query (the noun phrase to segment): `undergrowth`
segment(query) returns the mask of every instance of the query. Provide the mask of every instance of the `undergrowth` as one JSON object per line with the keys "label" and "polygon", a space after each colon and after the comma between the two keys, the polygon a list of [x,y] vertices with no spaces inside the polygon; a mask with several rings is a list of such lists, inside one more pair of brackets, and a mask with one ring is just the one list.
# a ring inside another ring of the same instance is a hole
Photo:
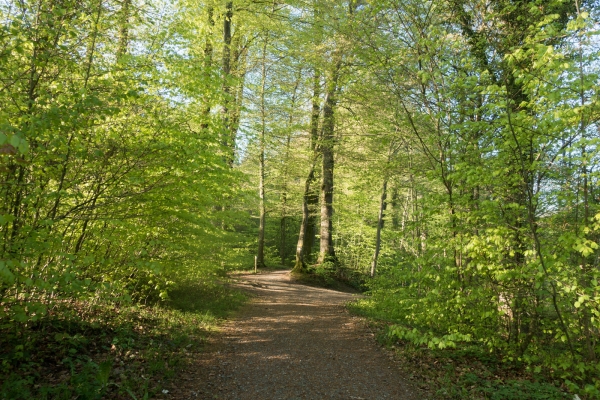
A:
{"label": "undergrowth", "polygon": [[359,292],[365,290],[365,279],[364,275],[355,270],[344,267],[331,262],[327,262],[319,265],[312,265],[307,267],[306,272],[302,273],[293,273],[292,276],[298,282],[303,284],[327,288],[345,292]]}
{"label": "undergrowth", "polygon": [[162,392],[164,385],[184,366],[187,353],[201,350],[204,340],[211,331],[217,329],[217,322],[241,306],[247,298],[242,293],[212,282],[182,284],[170,292],[170,301],[150,306],[127,304],[89,304],[72,301],[55,306],[45,318],[35,323],[25,324],[5,323],[0,326],[0,399],[20,400],[31,399],[146,399]]}
{"label": "undergrowth", "polygon": [[[504,362],[501,357],[474,343],[462,343],[458,340],[448,347],[441,349],[437,346],[428,346],[426,339],[414,340],[407,333],[406,338],[399,338],[397,325],[392,313],[375,306],[367,299],[362,299],[348,305],[351,312],[368,318],[371,328],[375,331],[378,341],[394,352],[405,375],[420,389],[426,394],[424,398],[437,399],[542,400],[574,399],[573,394],[569,394],[565,383],[547,374],[529,371],[522,365]],[[580,394],[581,399],[588,398]]]}

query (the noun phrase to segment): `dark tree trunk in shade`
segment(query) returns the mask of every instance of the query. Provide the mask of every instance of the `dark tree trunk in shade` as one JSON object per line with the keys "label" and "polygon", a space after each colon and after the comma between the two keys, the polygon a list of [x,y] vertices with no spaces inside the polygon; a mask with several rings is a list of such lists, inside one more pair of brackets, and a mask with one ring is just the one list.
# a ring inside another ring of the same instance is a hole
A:
{"label": "dark tree trunk in shade", "polygon": [[381,232],[383,228],[384,224],[384,217],[385,211],[387,207],[387,187],[388,183],[387,179],[385,179],[382,186],[382,191],[380,200],[380,204],[378,217],[378,221],[376,233],[376,239],[374,255],[372,261],[370,275],[372,279],[375,276],[377,265],[381,244]]}
{"label": "dark tree trunk in shade", "polygon": [[231,83],[231,53],[232,31],[233,5],[233,1],[227,1],[225,8],[225,13],[223,21],[223,47],[222,62],[223,84],[223,91],[224,97],[222,113],[223,115],[223,123],[222,146],[226,152],[225,161],[232,168],[234,160],[235,144],[232,139],[232,135],[230,111],[230,106],[232,92]]}

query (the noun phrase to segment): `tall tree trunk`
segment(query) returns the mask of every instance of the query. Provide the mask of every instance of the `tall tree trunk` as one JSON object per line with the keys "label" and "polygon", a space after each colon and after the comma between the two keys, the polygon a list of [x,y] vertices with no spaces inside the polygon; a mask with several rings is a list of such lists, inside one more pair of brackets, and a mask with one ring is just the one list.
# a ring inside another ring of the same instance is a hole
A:
{"label": "tall tree trunk", "polygon": [[319,154],[317,148],[319,137],[320,95],[321,91],[320,84],[320,72],[315,68],[314,78],[310,134],[310,146],[312,154],[311,164],[308,176],[305,182],[302,209],[302,218],[296,252],[296,259],[294,271],[301,272],[305,270],[307,260],[311,253],[315,237],[316,218],[311,211],[311,205],[316,205],[318,201],[318,197],[312,187],[315,180],[315,174],[316,164]]}
{"label": "tall tree trunk", "polygon": [[286,148],[284,158],[284,167],[282,180],[281,197],[280,235],[279,253],[280,257],[281,265],[285,265],[286,258],[288,254],[286,249],[287,235],[287,207],[288,185],[287,186],[289,172],[288,165],[290,155],[292,134],[292,129],[294,121],[294,111],[297,106],[297,98],[298,90],[302,76],[302,71],[301,67],[298,71],[297,78],[295,82],[291,99],[290,109],[288,123],[289,129],[286,140]]}
{"label": "tall tree trunk", "polygon": [[279,250],[280,264],[285,265],[287,253],[286,251],[287,233],[287,216],[285,210],[287,206],[287,192],[283,192],[281,198],[282,202],[281,203],[282,209],[281,207],[280,226],[280,237]]}
{"label": "tall tree trunk", "polygon": [[[280,225],[280,234],[279,253],[281,265],[285,265],[287,254],[286,248],[287,236],[287,204],[288,186],[287,188],[288,171],[287,167],[289,159],[291,140],[291,132],[289,132],[286,141],[286,149],[284,159],[285,165],[282,179],[281,202]],[[296,87],[292,99],[292,105],[295,105]],[[292,114],[290,114],[290,127],[293,120]]]}
{"label": "tall tree trunk", "polygon": [[265,160],[264,137],[264,127],[261,136],[261,152],[259,158],[260,167],[259,194],[259,226],[258,241],[257,260],[257,264],[260,268],[265,266],[264,257],[265,228],[266,213],[265,206],[265,184],[264,180],[265,172]]}
{"label": "tall tree trunk", "polygon": [[293,270],[295,272],[303,272],[306,270],[305,253],[305,238],[307,230],[309,216],[308,201],[308,197],[310,190],[310,184],[314,179],[314,175],[316,164],[316,160],[313,160],[308,176],[305,182],[302,211],[302,218],[296,252],[296,261]]}
{"label": "tall tree trunk", "polygon": [[229,121],[230,140],[233,145],[232,149],[235,150],[235,146],[238,128],[239,129],[243,99],[246,70],[247,48],[241,35],[238,35],[233,38],[232,43],[233,55],[231,65],[231,75],[236,78],[236,85],[232,93],[232,102],[229,112]]}
{"label": "tall tree trunk", "polygon": [[263,44],[262,55],[261,80],[260,98],[261,122],[260,143],[259,166],[259,228],[258,239],[257,266],[264,267],[264,254],[265,224],[266,215],[265,206],[265,144],[266,122],[266,114],[265,93],[267,73],[266,65],[267,37],[266,31]]}
{"label": "tall tree trunk", "polygon": [[[313,173],[313,178],[310,184],[307,200],[308,208],[308,216],[305,240],[305,258],[310,262],[313,249],[316,241],[317,225],[317,209],[319,201],[319,194],[318,190],[313,184],[316,178]],[[317,152],[317,145],[319,141],[319,122],[321,110],[320,102],[321,86],[321,75],[318,69],[315,69],[313,85],[313,96],[311,118],[310,145],[313,153]]]}
{"label": "tall tree trunk", "polygon": [[383,228],[384,222],[384,215],[387,205],[386,199],[387,197],[387,190],[388,180],[386,176],[383,182],[380,203],[377,228],[376,233],[376,239],[374,255],[372,260],[370,273],[371,279],[375,276],[381,243],[381,232]]}
{"label": "tall tree trunk", "polygon": [[[233,6],[233,1],[227,1],[225,8],[225,12],[223,20],[223,38],[222,69],[222,87],[223,93],[221,114],[222,116],[222,124],[220,137],[223,154],[223,161],[226,166],[233,168],[235,157],[235,137],[231,127],[230,111],[231,95],[231,52],[232,30]],[[220,204],[214,207],[218,211],[223,210],[223,206]],[[221,221],[223,228],[225,222]]]}
{"label": "tall tree trunk", "polygon": [[[214,50],[211,38],[212,30],[214,23],[214,9],[211,5],[207,9],[207,19],[208,25],[211,29],[211,33],[207,34],[204,50],[204,78],[207,83],[210,77],[213,60],[213,54]],[[211,104],[209,100],[207,100],[202,113],[203,118],[202,119],[201,127],[202,131],[206,131],[208,128],[211,108]]]}
{"label": "tall tree trunk", "polygon": [[231,127],[230,113],[231,91],[231,52],[232,30],[233,6],[233,1],[227,1],[225,8],[225,13],[223,23],[223,43],[224,43],[222,59],[223,85],[223,91],[224,95],[222,112],[223,116],[223,128],[222,143],[223,147],[226,152],[225,161],[232,168],[235,155],[235,143],[232,139],[233,133]]}
{"label": "tall tree trunk", "polygon": [[129,22],[131,11],[130,9],[131,5],[131,0],[123,0],[122,7],[120,11],[119,22],[119,39],[118,46],[116,56],[117,60],[121,59],[127,52],[128,45],[129,41]]}
{"label": "tall tree trunk", "polygon": [[323,114],[323,125],[321,141],[322,166],[321,205],[320,246],[319,257],[317,263],[321,264],[327,261],[332,261],[336,262],[336,258],[332,235],[333,231],[332,227],[333,207],[334,174],[335,108],[337,104],[337,100],[336,96],[339,73],[341,66],[341,54],[337,50],[334,55],[333,66],[327,87],[326,95]]}
{"label": "tall tree trunk", "polygon": [[376,234],[376,240],[374,253],[372,261],[370,274],[371,278],[375,277],[381,244],[381,232],[384,226],[384,222],[385,212],[387,208],[387,191],[389,176],[388,169],[389,165],[400,149],[400,146],[396,146],[393,142],[390,146],[386,163],[385,170],[383,175],[384,179],[383,180],[380,201]]}

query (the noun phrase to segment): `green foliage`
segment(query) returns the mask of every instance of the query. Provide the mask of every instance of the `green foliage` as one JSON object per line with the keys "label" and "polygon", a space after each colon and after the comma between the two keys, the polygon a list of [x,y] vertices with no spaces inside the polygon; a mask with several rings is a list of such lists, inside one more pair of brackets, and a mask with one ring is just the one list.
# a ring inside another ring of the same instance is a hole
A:
{"label": "green foliage", "polygon": [[[252,268],[256,246],[258,163],[264,157],[266,200],[266,265],[293,264],[307,172],[324,144],[334,152],[335,176],[332,227],[337,259],[311,267],[304,278],[330,287],[341,281],[369,291],[369,297],[353,306],[360,312],[394,323],[388,338],[439,352],[475,347],[518,369],[561,381],[572,393],[593,397],[600,391],[599,347],[600,325],[600,278],[599,139],[597,3],[559,1],[403,1],[351,2],[349,11],[332,2],[290,3],[280,7],[253,2],[236,7],[230,20],[223,2],[61,1],[6,1],[0,5],[0,288],[0,327],[6,334],[2,370],[11,382],[3,385],[3,396],[35,396],[96,398],[116,389],[113,372],[120,367],[90,349],[96,338],[120,358],[146,338],[127,321],[91,317],[141,305],[175,307],[155,324],[210,324],[244,299],[211,283],[227,271]],[[48,345],[67,374],[56,386],[35,388],[33,360],[39,344]],[[515,397],[517,392],[558,396],[550,386],[482,380],[480,396]],[[125,374],[119,378],[120,396],[150,397],[155,389]],[[379,258],[374,256],[380,199],[385,203]],[[337,85],[335,105],[324,122],[326,89]],[[147,353],[149,365],[161,372],[160,357]],[[224,26],[235,25],[230,43],[221,34]],[[364,283],[374,261],[378,262],[375,278]],[[334,125],[327,144],[317,137]],[[78,314],[89,316],[89,322],[76,323]],[[321,177],[317,167],[313,190]]]}
{"label": "green foliage", "polygon": [[[239,193],[243,178],[222,161],[225,150],[221,145],[221,118],[205,113],[207,89],[214,103],[222,94],[220,85],[205,87],[214,72],[209,68],[199,76],[183,74],[182,64],[192,61],[183,51],[198,45],[188,40],[191,27],[180,24],[178,9],[165,10],[167,17],[156,22],[150,18],[158,4],[133,5],[127,9],[123,3],[66,3],[59,10],[43,2],[27,2],[17,5],[10,2],[0,6],[2,26],[0,62],[3,85],[0,100],[8,105],[0,113],[0,166],[2,185],[0,192],[0,287],[1,319],[24,324],[42,319],[53,305],[66,299],[94,301],[111,298],[118,303],[132,300],[145,303],[165,300],[175,281],[187,276],[210,275],[230,258],[216,256],[226,240],[233,247],[247,240],[232,229],[246,219],[248,213],[229,207]],[[190,88],[190,78],[203,83]]]}
{"label": "green foliage", "polygon": [[161,392],[163,385],[186,365],[188,355],[201,349],[204,339],[210,331],[217,329],[218,322],[239,308],[246,300],[246,295],[210,281],[199,283],[180,285],[171,292],[169,304],[149,307],[137,306],[115,306],[107,303],[90,308],[80,304],[73,308],[67,306],[61,310],[56,310],[53,317],[41,321],[27,329],[15,331],[8,327],[2,328],[1,344],[3,349],[13,349],[0,355],[3,378],[0,389],[0,398],[15,399],[69,399],[75,396],[80,398],[93,399],[131,395],[137,398],[145,398]]}
{"label": "green foliage", "polygon": [[[183,5],[128,1],[80,2],[8,1],[0,5],[0,111],[0,344],[2,398],[79,398],[126,397],[149,398],[159,389],[147,376],[160,380],[173,374],[173,363],[181,361],[182,348],[241,303],[244,297],[212,283],[214,276],[248,261],[248,211],[237,204],[246,178],[226,162],[232,148],[223,143],[224,118],[209,111],[221,105],[225,95],[218,67],[204,62],[204,38],[198,38],[190,20],[203,15],[206,9],[182,10]],[[184,283],[194,280],[205,284],[185,287],[198,299],[193,302],[181,295]]]}
{"label": "green foliage", "polygon": [[467,343],[471,342],[471,335],[469,334],[453,333],[444,335],[440,337],[434,336],[431,332],[425,333],[419,332],[415,327],[411,330],[401,326],[392,326],[390,329],[389,334],[392,338],[400,340],[406,340],[418,346],[421,345],[425,345],[429,348],[433,349],[434,348],[442,349],[447,348],[456,348],[459,342]]}
{"label": "green foliage", "polygon": [[[500,385],[487,382],[480,385],[484,387],[483,392],[486,396],[492,400],[509,399],[524,399],[533,400],[552,399],[554,400],[571,398],[571,396],[563,392],[551,385],[544,383],[524,381],[517,381],[511,380]],[[465,384],[478,383],[476,382],[469,382],[466,378]]]}
{"label": "green foliage", "polygon": [[[598,60],[597,33],[588,15],[598,9],[576,10],[572,3],[550,2],[539,8],[534,2],[496,2],[487,11],[458,2],[421,3],[388,1],[380,3],[371,10],[375,38],[364,39],[377,44],[379,58],[369,49],[361,48],[361,59],[376,65],[357,87],[357,97],[370,95],[368,85],[379,85],[370,99],[384,98],[377,111],[361,105],[355,109],[368,119],[366,132],[388,126],[388,136],[402,143],[404,157],[381,166],[381,159],[350,167],[339,218],[340,237],[354,235],[367,251],[347,240],[341,242],[345,261],[365,271],[372,244],[376,199],[371,168],[389,173],[391,186],[378,276],[370,284],[369,297],[353,306],[357,312],[393,323],[390,338],[430,349],[462,349],[475,346],[519,370],[544,374],[543,381],[557,381],[579,396],[595,397],[600,385],[598,362],[598,230],[596,220],[599,209],[594,194],[598,186],[597,97]],[[505,382],[500,386],[482,381],[472,384],[488,388],[477,395],[488,398],[559,398],[563,395],[543,383]],[[347,140],[364,151],[368,140]],[[372,148],[384,141],[374,138]],[[357,183],[366,176],[365,188]],[[451,396],[469,397],[459,391]],[[386,32],[378,36],[376,26]]]}

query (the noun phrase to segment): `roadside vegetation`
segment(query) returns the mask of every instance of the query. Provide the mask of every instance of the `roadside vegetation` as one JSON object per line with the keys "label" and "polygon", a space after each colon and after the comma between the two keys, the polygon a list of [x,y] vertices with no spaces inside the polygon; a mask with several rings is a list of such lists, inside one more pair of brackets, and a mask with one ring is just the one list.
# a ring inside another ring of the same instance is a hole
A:
{"label": "roadside vegetation", "polygon": [[135,304],[127,301],[90,303],[82,301],[67,301],[49,310],[47,317],[35,323],[4,325],[0,331],[1,365],[0,399],[20,400],[35,399],[148,399],[162,393],[166,384],[185,368],[189,354],[201,351],[208,336],[218,330],[219,322],[236,310],[247,300],[245,295],[218,282],[205,281],[176,286],[168,300],[152,305]]}
{"label": "roadside vegetation", "polygon": [[[545,392],[544,381],[581,398],[600,398],[600,29],[600,3],[596,0],[291,0],[281,1],[229,0],[0,0],[0,385],[8,398],[23,393],[44,397],[113,395],[142,397],[158,392],[177,363],[176,356],[212,325],[222,304],[237,299],[214,280],[228,270],[287,265],[304,281],[331,286],[339,281],[369,293],[356,307],[364,314],[390,324],[384,336],[393,344],[409,344],[429,355],[470,354],[466,359],[494,361],[530,382],[503,379],[507,391]],[[469,394],[491,397],[501,387],[492,376],[457,374]],[[202,307],[187,297],[190,292],[205,300]]]}
{"label": "roadside vegetation", "polygon": [[[422,334],[415,330],[400,330],[398,324],[401,320],[388,304],[382,307],[367,294],[366,297],[349,304],[348,308],[352,313],[365,317],[378,342],[393,354],[403,375],[416,387],[424,391],[426,398],[440,400],[459,399],[490,400],[545,400],[574,399],[574,393],[581,393],[580,389],[570,381],[550,370],[534,369],[521,360],[511,360],[503,357],[502,353],[491,351],[486,346],[470,341],[463,341],[460,335],[446,335],[441,340],[432,334]],[[579,395],[581,399],[592,399],[597,398],[594,393]]]}

